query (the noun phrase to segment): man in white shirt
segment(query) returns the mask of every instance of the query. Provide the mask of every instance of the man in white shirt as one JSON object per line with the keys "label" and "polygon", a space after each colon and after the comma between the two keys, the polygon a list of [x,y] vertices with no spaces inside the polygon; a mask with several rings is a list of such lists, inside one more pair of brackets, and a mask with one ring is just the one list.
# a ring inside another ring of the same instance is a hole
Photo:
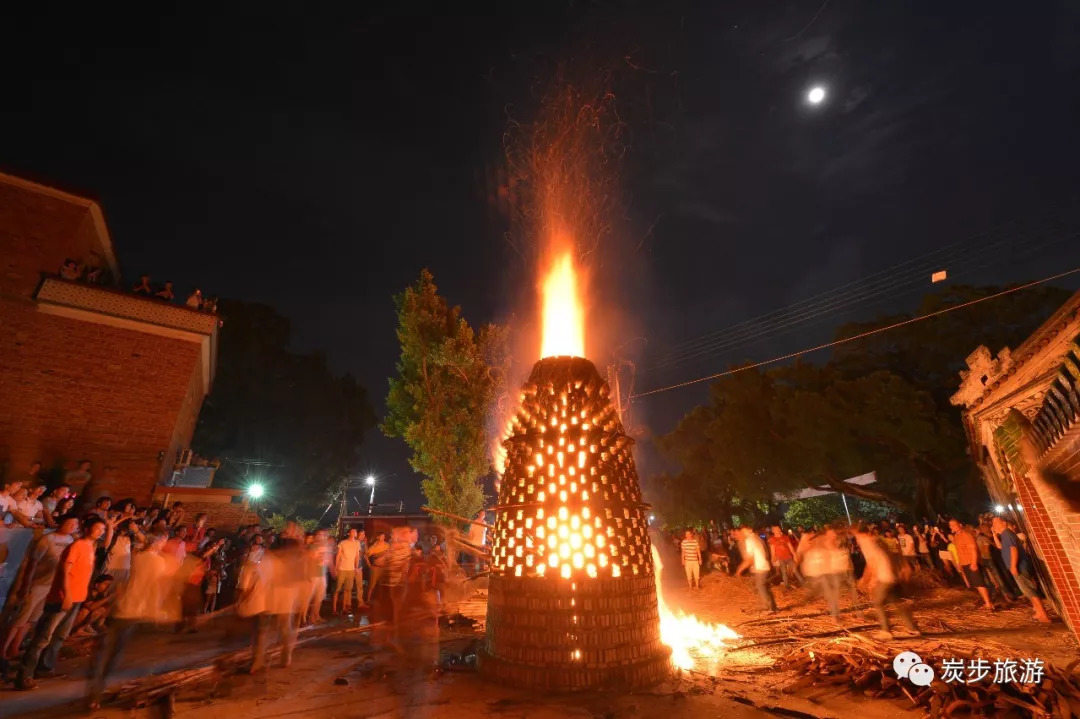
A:
{"label": "man in white shirt", "polygon": [[29,520],[18,508],[18,501],[17,497],[23,485],[20,480],[5,482],[0,493],[0,524],[6,525],[15,524],[23,526],[31,526]]}
{"label": "man in white shirt", "polygon": [[16,505],[20,512],[32,523],[36,525],[40,525],[44,524],[44,506],[39,499],[44,492],[44,486],[40,486],[32,488],[20,490],[26,494],[22,499],[18,500]]}
{"label": "man in white shirt", "polygon": [[917,636],[921,634],[908,608],[900,599],[897,592],[897,577],[893,567],[891,558],[877,539],[866,531],[865,525],[859,524],[855,530],[856,540],[866,562],[864,576],[868,573],[873,582],[871,592],[872,600],[881,628],[881,636],[885,639],[891,639],[892,635],[885,607],[889,602],[895,602],[896,609],[906,627]]}
{"label": "man in white shirt", "polygon": [[744,524],[740,529],[743,540],[743,560],[736,572],[736,576],[740,576],[742,572],[749,568],[753,575],[757,592],[766,611],[773,613],[778,611],[769,583],[771,564],[763,542],[750,526]]}
{"label": "man in white shirt", "polygon": [[[336,572],[337,579],[332,600],[332,613],[337,615],[338,598],[340,594],[344,593],[343,606],[343,611],[348,614],[351,610],[353,593],[356,586],[357,571],[360,565],[361,557],[361,545],[358,539],[358,532],[355,528],[349,530],[347,538],[341,541],[338,545],[334,565]],[[358,604],[361,603],[362,597],[358,597]]]}
{"label": "man in white shirt", "polygon": [[0,494],[0,517],[5,525],[17,525],[25,527],[34,527],[31,518],[27,517],[20,505],[25,505],[28,490],[23,489],[21,480],[5,483],[3,490]]}
{"label": "man in white shirt", "polygon": [[898,523],[897,528],[897,540],[899,547],[902,560],[910,571],[914,571],[918,568],[917,557],[917,549],[914,537],[909,533],[904,525]]}
{"label": "man in white shirt", "polygon": [[177,576],[180,566],[173,556],[163,553],[167,538],[163,535],[155,535],[149,538],[147,547],[133,557],[129,582],[118,590],[118,595],[112,609],[108,630],[101,647],[94,655],[89,691],[89,702],[91,710],[99,709],[107,678],[114,668],[131,638],[139,627],[144,625],[176,623],[181,617],[181,588],[177,583]]}

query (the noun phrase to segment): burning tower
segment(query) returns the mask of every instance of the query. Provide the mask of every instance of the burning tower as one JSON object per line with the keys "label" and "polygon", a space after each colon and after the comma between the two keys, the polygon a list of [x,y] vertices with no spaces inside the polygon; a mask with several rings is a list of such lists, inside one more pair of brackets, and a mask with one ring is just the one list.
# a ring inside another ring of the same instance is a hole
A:
{"label": "burning tower", "polygon": [[625,435],[610,395],[610,388],[584,354],[583,309],[577,297],[572,259],[568,253],[555,267],[544,286],[544,339],[542,353],[523,389],[520,408],[511,422],[505,442],[506,462],[495,511],[488,606],[487,638],[480,665],[488,677],[532,688],[563,691],[607,687],[630,688],[654,683],[664,677],[671,668],[670,652],[661,642],[658,603],[647,516],[631,451],[633,440]]}

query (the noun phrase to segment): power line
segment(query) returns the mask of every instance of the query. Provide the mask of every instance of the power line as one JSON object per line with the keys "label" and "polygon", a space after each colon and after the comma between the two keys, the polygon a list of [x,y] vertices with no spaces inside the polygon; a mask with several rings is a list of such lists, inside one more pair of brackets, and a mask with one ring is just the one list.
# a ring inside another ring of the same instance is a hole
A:
{"label": "power line", "polygon": [[1079,267],[1055,275],[1021,285],[990,295],[945,308],[923,315],[864,332],[853,336],[802,350],[767,360],[738,367],[722,372],[696,379],[635,394],[629,399],[634,399],[688,386],[744,371],[794,358],[806,354],[840,345],[903,326],[934,317],[1055,280],[1080,272]]}
{"label": "power line", "polygon": [[818,304],[835,302],[855,293],[865,293],[870,286],[882,284],[878,279],[893,281],[909,276],[916,277],[944,265],[957,262],[976,250],[981,257],[1003,245],[1024,243],[1036,236],[1060,231],[1064,214],[1071,220],[1075,219],[1076,206],[1068,206],[1046,213],[1039,222],[1021,230],[1021,237],[1005,233],[1013,231],[1020,222],[1014,219],[1001,224],[997,227],[956,241],[945,246],[792,304],[718,330],[672,345],[670,350],[658,358],[661,363],[686,352],[727,337],[732,333],[752,331],[755,326],[782,320],[792,313],[815,309]]}
{"label": "power line", "polygon": [[[918,270],[910,277],[897,277],[872,288],[865,288],[846,298],[841,298],[785,316],[781,316],[756,326],[749,326],[724,337],[718,337],[713,341],[699,342],[701,346],[667,354],[667,358],[652,365],[649,369],[660,369],[680,364],[698,357],[714,354],[723,350],[733,351],[741,347],[758,342],[787,328],[806,323],[822,315],[834,315],[854,308],[863,309],[869,304],[876,304],[884,299],[911,294],[913,285],[920,285],[925,281],[926,271]],[[1031,244],[1026,244],[1019,248],[1008,259],[1012,261],[1031,255],[1051,245],[1076,238],[1076,233]],[[960,267],[960,274],[974,272],[996,264],[993,260],[969,265],[970,259],[963,263],[949,262],[948,270],[957,277],[956,269]]]}
{"label": "power line", "polygon": [[[872,289],[879,276],[887,285],[877,284],[877,288],[926,276],[928,268],[925,261],[922,267],[896,272],[905,265],[923,258],[917,258],[888,269],[877,272],[806,299],[795,302],[784,308],[780,308],[724,328],[714,330],[698,338],[678,343],[661,358],[661,364],[671,361],[673,357],[706,347],[714,342],[786,320],[792,316],[833,306],[837,302],[860,298],[867,290]],[[933,262],[930,267],[939,267],[944,262],[954,262],[958,257],[947,256]],[[994,248],[1003,241],[990,245]],[[970,251],[964,248],[961,253]]]}
{"label": "power line", "polygon": [[[1040,228],[1033,228],[1020,237],[1010,236],[991,241],[981,235],[961,241],[909,260],[790,305],[674,345],[669,351],[659,357],[655,368],[676,362],[684,355],[711,347],[718,342],[729,343],[748,334],[752,335],[780,322],[806,314],[828,309],[844,307],[868,296],[876,296],[894,287],[921,281],[929,271],[946,267],[955,273],[956,267],[966,265],[975,256],[985,258],[988,254],[1004,254],[1012,243],[1026,246],[1039,235],[1050,234],[1060,230],[1060,223],[1053,222]],[[1051,244],[1062,241],[1066,237],[1052,237],[1039,244]]]}
{"label": "power line", "polygon": [[[868,284],[876,278],[895,275],[902,268],[921,262],[925,264],[928,259],[944,254],[948,256],[958,251],[962,253],[974,247],[985,248],[984,238],[988,233],[983,233],[950,244],[855,280],[794,303],[785,308],[779,308],[720,330],[710,332],[698,338],[685,341],[672,346],[676,351],[709,339],[713,336],[733,330],[742,326],[771,318],[775,315],[783,314],[792,309],[826,299],[832,299],[833,295],[843,295],[850,291],[858,291],[860,285]],[[992,243],[992,247],[1009,239],[1010,238],[1006,238]],[[937,259],[932,264],[938,264],[943,260]],[[911,273],[910,269],[904,273]]]}

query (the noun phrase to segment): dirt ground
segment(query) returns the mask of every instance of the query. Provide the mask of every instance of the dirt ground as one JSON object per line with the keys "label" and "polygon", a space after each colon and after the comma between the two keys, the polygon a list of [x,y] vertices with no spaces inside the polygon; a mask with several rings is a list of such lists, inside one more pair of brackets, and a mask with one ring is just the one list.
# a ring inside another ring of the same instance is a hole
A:
{"label": "dirt ground", "polygon": [[[444,632],[440,642],[444,672],[409,663],[360,632],[334,633],[307,641],[297,650],[292,668],[271,670],[263,680],[240,674],[186,688],[175,697],[175,716],[207,719],[269,719],[277,717],[449,719],[469,715],[513,719],[655,717],[675,719],[724,715],[725,719],[766,716],[829,717],[861,716],[870,719],[914,716],[903,702],[832,693],[822,699],[810,687],[790,694],[783,691],[796,677],[773,667],[775,659],[815,637],[855,633],[871,642],[877,624],[866,608],[845,611],[839,628],[824,610],[823,602],[810,598],[807,591],[776,589],[780,615],[765,615],[757,610],[750,579],[712,575],[704,577],[702,590],[691,592],[671,578],[663,584],[669,605],[733,628],[743,637],[712,664],[701,663],[694,672],[674,672],[670,680],[650,690],[619,695],[593,694],[546,696],[484,681],[470,666],[468,656],[482,626],[484,602],[482,593],[453,608],[481,620],[473,631]],[[898,630],[898,642],[931,642],[948,647],[950,642],[978,643],[990,656],[1035,656],[1063,666],[1080,655],[1072,634],[1059,619],[1047,627],[1034,622],[1028,605],[1018,605],[989,614],[978,609],[977,595],[970,591],[936,588],[914,598],[911,605],[926,638],[906,640]],[[157,634],[140,637],[125,661],[127,677],[204,662],[216,651],[244,646],[244,636],[228,626],[196,635]],[[154,716],[158,709],[107,709],[90,713],[76,710],[85,685],[86,660],[65,665],[72,678],[45,682],[34,692],[0,691],[0,716],[40,717],[87,716],[105,719]]]}

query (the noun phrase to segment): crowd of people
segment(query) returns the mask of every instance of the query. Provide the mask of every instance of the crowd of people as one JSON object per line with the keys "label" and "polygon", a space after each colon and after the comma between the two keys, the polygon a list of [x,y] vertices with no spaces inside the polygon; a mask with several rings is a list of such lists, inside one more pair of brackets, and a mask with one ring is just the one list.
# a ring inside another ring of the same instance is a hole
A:
{"label": "crowd of people", "polygon": [[736,577],[748,572],[753,578],[763,611],[779,612],[772,584],[791,590],[796,586],[804,586],[811,591],[810,597],[823,596],[830,613],[839,620],[841,597],[846,586],[851,592],[853,606],[860,590],[869,595],[883,634],[892,636],[886,606],[893,604],[907,630],[919,631],[905,603],[898,601],[906,585],[920,574],[931,574],[934,581],[974,591],[984,611],[995,611],[995,601],[1008,605],[1025,600],[1031,604],[1036,621],[1050,623],[1026,538],[1016,523],[994,515],[983,515],[976,524],[967,524],[956,518],[938,517],[938,521],[859,523],[834,522],[821,527],[783,527],[779,525],[757,528],[746,525],[733,529],[723,529],[713,522],[702,528],[669,531],[668,547],[680,557],[690,590],[699,590],[702,569]]}
{"label": "crowd of people", "polygon": [[[58,274],[62,279],[90,284],[100,284],[106,282],[105,271],[99,257],[93,256],[90,260],[84,263],[67,257],[60,266]],[[171,280],[158,285],[152,284],[150,276],[144,274],[131,290],[133,294],[142,295],[165,302],[173,302],[176,298]],[[195,289],[185,300],[184,305],[189,308],[212,313],[217,313],[217,298],[204,298],[200,289]]]}
{"label": "crowd of people", "polygon": [[280,664],[288,667],[299,626],[320,622],[329,591],[329,612],[382,623],[385,639],[407,649],[431,647],[448,576],[459,570],[448,558],[446,539],[433,535],[421,540],[415,528],[398,527],[370,538],[354,529],[336,543],[325,528],[306,533],[291,521],[278,533],[254,523],[225,534],[209,526],[205,513],[188,517],[181,501],[167,508],[138,506],[136,502],[102,497],[85,507],[66,484],[47,491],[18,479],[5,482],[0,498],[0,512],[7,527],[35,527],[41,530],[21,566],[4,565],[17,579],[0,633],[3,675],[20,689],[32,689],[40,678],[55,676],[60,649],[69,638],[97,637],[89,700],[97,706],[109,675],[138,627],[155,625],[179,632],[196,632],[207,618],[226,608],[251,624],[254,673],[265,671],[267,650],[275,640],[282,645]]}

